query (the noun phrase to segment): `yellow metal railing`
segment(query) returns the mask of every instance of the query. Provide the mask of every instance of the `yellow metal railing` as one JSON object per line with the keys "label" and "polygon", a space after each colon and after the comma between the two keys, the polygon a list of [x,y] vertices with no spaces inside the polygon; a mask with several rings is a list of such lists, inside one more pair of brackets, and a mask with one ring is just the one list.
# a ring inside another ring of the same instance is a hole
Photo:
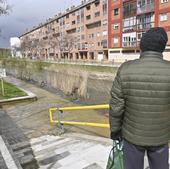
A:
{"label": "yellow metal railing", "polygon": [[[72,125],[78,125],[89,126],[96,127],[109,128],[109,124],[95,123],[83,122],[67,121],[63,121],[61,120],[61,116],[64,110],[65,111],[81,110],[85,110],[100,109],[107,109],[109,108],[109,104],[103,104],[105,105],[100,105],[84,106],[71,107],[57,108],[50,108],[49,111],[50,122],[53,123],[59,124],[58,125],[59,128],[62,127],[63,124]],[[57,115],[58,119],[56,120],[53,119],[53,115],[56,111],[57,113]]]}

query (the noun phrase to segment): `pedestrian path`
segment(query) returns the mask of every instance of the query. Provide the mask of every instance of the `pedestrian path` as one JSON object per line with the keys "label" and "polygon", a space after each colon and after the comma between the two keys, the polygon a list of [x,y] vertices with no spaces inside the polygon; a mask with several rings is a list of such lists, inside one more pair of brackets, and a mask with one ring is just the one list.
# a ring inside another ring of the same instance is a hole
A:
{"label": "pedestrian path", "polygon": [[[19,169],[22,167],[27,167],[33,166],[35,167],[31,169],[35,169],[37,168],[37,164],[35,160],[34,155],[33,153],[28,139],[23,132],[10,117],[6,112],[1,109],[0,110],[0,169]],[[20,166],[22,166],[21,167],[17,167]]]}
{"label": "pedestrian path", "polygon": [[[110,151],[112,147],[112,142],[108,139],[82,135],[77,134],[76,136],[69,135],[63,136],[50,136],[48,135],[37,138],[31,140],[31,145],[36,159],[40,167],[40,169],[105,169],[106,167],[108,156]],[[148,166],[147,158],[145,156],[145,165],[144,169],[149,169]]]}
{"label": "pedestrian path", "polygon": [[19,162],[15,156],[12,152],[12,151],[7,142],[1,135],[0,137],[0,168],[5,169],[22,169],[21,164],[20,166]]}
{"label": "pedestrian path", "polygon": [[63,169],[105,169],[108,156],[111,146],[110,144],[103,142],[103,143],[96,140],[94,141],[83,138],[68,137],[52,136],[47,135],[37,138],[31,140],[32,149],[36,158],[41,169],[58,169],[56,168]]}
{"label": "pedestrian path", "polygon": [[[31,150],[38,165],[32,164],[31,169],[39,169],[37,168],[44,169],[105,169],[106,167],[108,157],[110,151],[112,147],[112,140],[104,138],[78,134],[65,134],[67,135],[59,136],[45,135],[40,137],[31,139],[29,142],[25,142],[19,143],[9,146],[0,135],[0,168],[5,169],[21,169],[21,166],[25,169],[25,165],[20,165],[25,160],[29,160],[28,152]],[[147,161],[147,158],[145,158],[145,165],[144,169],[149,169]],[[28,151],[28,145],[30,145],[30,149]],[[22,161],[20,158],[23,156]],[[24,156],[26,157],[24,160]]]}

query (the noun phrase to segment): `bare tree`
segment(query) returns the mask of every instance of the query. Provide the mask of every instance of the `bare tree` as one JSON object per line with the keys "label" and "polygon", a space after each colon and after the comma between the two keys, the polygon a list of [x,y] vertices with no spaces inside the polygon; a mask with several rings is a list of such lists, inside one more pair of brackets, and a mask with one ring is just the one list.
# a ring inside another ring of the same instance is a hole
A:
{"label": "bare tree", "polygon": [[72,35],[66,34],[62,34],[64,35],[61,35],[55,38],[54,41],[53,46],[55,43],[55,45],[59,51],[62,58],[64,57],[63,54],[66,53],[70,54],[73,49],[76,42],[76,37]]}
{"label": "bare tree", "polygon": [[8,5],[6,0],[0,0],[0,15],[4,15],[8,14],[11,9],[10,5]]}
{"label": "bare tree", "polygon": [[[71,53],[74,47],[76,40],[74,36],[73,35],[65,34],[61,36],[61,35],[54,36],[54,34],[50,34],[49,33],[48,38],[44,39],[31,39],[28,37],[24,37],[26,38],[22,39],[21,46],[21,50],[24,55],[27,56],[28,53],[32,55],[34,57],[38,57],[38,55],[40,56],[39,58],[43,57],[41,56],[45,56],[45,60],[47,59],[47,53],[50,53],[49,54],[48,58],[49,57],[56,59],[56,54],[60,55],[62,59],[63,57],[64,59],[64,53],[68,53],[68,55]],[[51,52],[53,55],[50,56]],[[58,53],[55,52],[57,51]],[[47,51],[48,49],[48,52]]]}
{"label": "bare tree", "polygon": [[69,53],[73,50],[76,40],[74,36],[72,35],[66,34],[63,39],[63,43],[64,51],[68,52]]}
{"label": "bare tree", "polygon": [[24,57],[28,57],[28,53],[30,52],[30,43],[31,45],[30,41],[31,42],[29,38],[30,37],[25,36],[27,37],[24,37],[21,41],[21,50],[22,54]]}
{"label": "bare tree", "polygon": [[29,54],[31,58],[33,58],[37,57],[37,52],[38,52],[37,48],[39,41],[38,39],[30,39],[29,37],[25,37],[25,38],[21,40],[21,51],[23,56],[24,54],[24,57],[28,57]]}
{"label": "bare tree", "polygon": [[[7,1],[5,0],[0,0],[0,17],[1,15],[5,15],[9,14],[10,9],[11,11],[11,6],[7,4]],[[1,28],[0,30],[0,37],[1,35]]]}

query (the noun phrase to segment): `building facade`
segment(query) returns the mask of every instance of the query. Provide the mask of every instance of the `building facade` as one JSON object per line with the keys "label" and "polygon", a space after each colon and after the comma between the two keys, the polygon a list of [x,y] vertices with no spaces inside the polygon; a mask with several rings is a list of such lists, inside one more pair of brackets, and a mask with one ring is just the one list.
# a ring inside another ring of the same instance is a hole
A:
{"label": "building facade", "polygon": [[60,13],[53,18],[49,19],[44,23],[21,35],[21,49],[25,57],[47,60],[65,59],[78,60],[90,60],[122,62],[138,58],[140,53],[139,45],[142,35],[149,29],[153,27],[160,26],[165,28],[168,34],[169,40],[164,55],[166,59],[170,60],[170,0],[83,0],[81,4],[77,7],[73,6],[62,13]]}
{"label": "building facade", "polygon": [[21,49],[24,56],[34,59],[47,59],[51,60],[60,59],[85,60],[108,60],[108,0],[83,0],[81,4],[77,7],[73,6],[65,11],[64,13],[60,13],[51,19],[47,20],[47,22],[36,27],[20,36],[21,42]]}
{"label": "building facade", "polygon": [[140,53],[139,44],[142,36],[149,28],[160,26],[165,28],[168,34],[169,39],[166,50],[164,54],[165,58],[170,60],[170,0],[109,0],[108,5],[108,18],[109,22],[108,27],[108,36],[109,60],[116,60],[122,62],[128,60],[134,59],[139,57],[139,51]]}

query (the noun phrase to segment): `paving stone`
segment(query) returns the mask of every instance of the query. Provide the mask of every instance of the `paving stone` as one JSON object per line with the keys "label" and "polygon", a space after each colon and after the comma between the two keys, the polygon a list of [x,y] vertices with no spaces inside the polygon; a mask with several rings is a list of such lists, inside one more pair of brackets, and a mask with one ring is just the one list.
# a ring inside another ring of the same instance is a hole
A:
{"label": "paving stone", "polygon": [[[98,161],[101,160],[101,157],[99,158],[96,157],[100,156],[100,152],[99,151],[100,145],[93,145],[93,146],[86,149],[83,150],[85,151],[77,151],[77,153],[76,153],[71,156],[69,156],[59,161],[59,163],[63,165],[67,165],[76,164],[76,162],[83,160],[85,160],[86,162],[86,167],[89,163],[86,160],[85,157],[87,157],[90,161],[91,164],[92,160],[96,160]],[[89,155],[91,155],[90,157],[89,159]],[[96,161],[92,161],[95,162],[96,162]]]}
{"label": "paving stone", "polygon": [[60,154],[56,155],[53,156],[40,161],[39,162],[40,165],[47,165],[51,163],[53,163],[59,161],[59,160],[64,158],[70,155],[71,154],[67,151],[64,152]]}
{"label": "paving stone", "polygon": [[91,164],[88,166],[82,169],[104,169],[100,167],[97,163],[92,163],[94,164]]}
{"label": "paving stone", "polygon": [[[0,111],[0,134],[2,134],[4,138],[5,138],[7,143],[8,143],[11,150],[12,151],[13,151],[12,148],[13,148],[16,154],[14,154],[16,158],[18,158],[19,161],[21,165],[25,165],[27,162],[27,165],[30,161],[31,163],[30,165],[29,163],[29,167],[31,164],[32,168],[34,165],[34,169],[38,168],[37,165],[34,155],[32,151],[31,146],[29,142],[27,137],[25,136],[23,132],[8,115],[1,108]],[[27,149],[23,150],[26,146]],[[17,151],[20,151],[20,153],[17,153]],[[22,150],[22,154],[21,152],[20,150]],[[28,167],[28,165],[27,166],[24,167]],[[29,148],[29,152],[28,150]],[[30,155],[27,155],[28,154]]]}
{"label": "paving stone", "polygon": [[62,166],[57,162],[55,162],[51,164],[47,167],[45,168],[48,169],[60,169]]}
{"label": "paving stone", "polygon": [[33,155],[31,154],[24,156],[23,157],[19,159],[21,165],[25,165],[35,161],[35,159]]}
{"label": "paving stone", "polygon": [[12,120],[1,108],[0,113],[0,134],[4,136],[5,136],[5,137],[10,145],[15,144],[19,142],[27,141],[27,139],[25,135],[24,135],[22,131]]}
{"label": "paving stone", "polygon": [[8,169],[4,160],[3,156],[2,155],[0,151],[0,169]]}
{"label": "paving stone", "polygon": [[53,149],[54,150],[58,147],[62,146],[63,145],[69,144],[72,140],[68,138],[65,138],[67,139],[58,142],[52,143],[54,144],[44,146],[40,145],[36,145],[38,146],[34,147],[34,151],[36,155],[37,154],[40,153],[45,152],[49,149]]}
{"label": "paving stone", "polygon": [[[86,161],[84,160],[80,160],[82,161],[76,161],[78,162],[74,163],[67,165],[69,164],[64,165],[58,169],[81,169],[87,166],[88,165]],[[54,169],[56,168],[51,168]]]}
{"label": "paving stone", "polygon": [[59,138],[61,139],[57,139],[46,141],[48,142],[44,142],[40,145],[45,146],[50,145],[59,141],[64,140],[64,138]]}
{"label": "paving stone", "polygon": [[31,154],[32,154],[32,148],[30,147],[26,148],[20,150],[14,153],[18,156],[19,154],[20,157],[25,156]]}
{"label": "paving stone", "polygon": [[0,148],[1,156],[3,159],[2,163],[4,161],[8,169],[21,169],[21,166],[18,161],[10,146],[4,136],[0,136]]}
{"label": "paving stone", "polygon": [[20,142],[16,144],[12,145],[11,144],[11,148],[14,150],[12,151],[17,151],[24,148],[30,147],[30,142],[28,141],[24,141],[26,142]]}

